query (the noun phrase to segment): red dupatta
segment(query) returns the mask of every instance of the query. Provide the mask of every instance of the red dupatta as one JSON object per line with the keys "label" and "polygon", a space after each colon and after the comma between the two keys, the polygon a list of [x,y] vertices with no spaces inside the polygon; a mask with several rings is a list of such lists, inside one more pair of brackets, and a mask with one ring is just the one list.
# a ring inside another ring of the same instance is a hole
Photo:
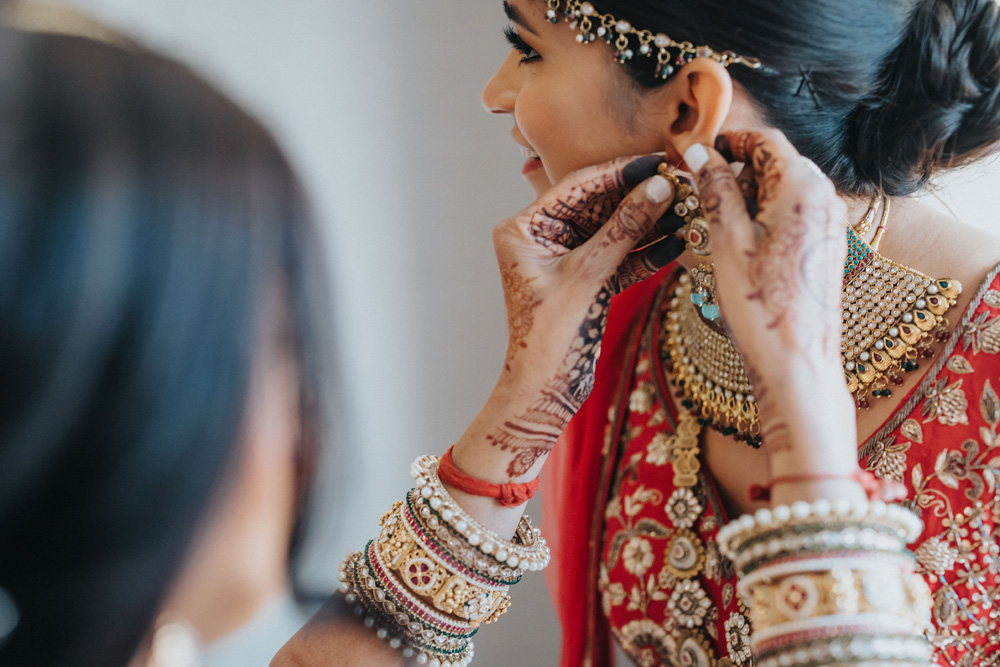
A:
{"label": "red dupatta", "polygon": [[[607,495],[605,467],[607,459],[606,433],[611,433],[608,414],[586,409],[586,404],[568,426],[543,471],[543,510],[546,517],[560,517],[554,529],[544,532],[552,550],[552,561],[548,570],[548,582],[562,626],[562,644],[561,663],[563,667],[595,667],[612,664],[607,620],[593,611],[597,609],[597,577],[592,556],[598,548],[601,528],[596,504]],[[617,392],[628,390],[628,382],[623,380],[623,373],[632,375],[638,346],[634,344],[650,313],[649,306],[663,280],[674,272],[672,264],[652,278],[630,288],[612,300],[600,358],[597,365],[595,385],[587,404],[594,406],[618,405]],[[580,520],[566,521],[570,515]]]}

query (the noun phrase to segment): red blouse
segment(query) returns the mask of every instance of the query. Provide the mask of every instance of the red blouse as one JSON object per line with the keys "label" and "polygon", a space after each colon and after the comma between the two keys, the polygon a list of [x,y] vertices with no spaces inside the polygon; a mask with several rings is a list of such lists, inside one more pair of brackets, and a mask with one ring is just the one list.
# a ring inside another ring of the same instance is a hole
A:
{"label": "red blouse", "polygon": [[[564,634],[562,665],[567,667],[611,665],[609,636],[613,635],[638,665],[742,666],[754,664],[748,648],[749,622],[736,595],[733,565],[719,553],[714,536],[728,518],[704,466],[700,483],[691,489],[673,486],[672,438],[677,422],[661,363],[662,321],[672,287],[673,272],[667,271],[625,292],[613,301],[594,392],[570,426],[547,466],[543,498],[547,516],[556,516],[558,535],[547,530],[554,551],[551,583]],[[1000,433],[1000,279],[995,268],[977,292],[950,339],[923,378],[880,431],[859,449],[860,464],[880,477],[904,482],[909,492],[908,503],[925,521],[925,530],[914,546],[919,566],[933,593],[933,630],[929,638],[936,648],[938,665],[1000,666]]]}

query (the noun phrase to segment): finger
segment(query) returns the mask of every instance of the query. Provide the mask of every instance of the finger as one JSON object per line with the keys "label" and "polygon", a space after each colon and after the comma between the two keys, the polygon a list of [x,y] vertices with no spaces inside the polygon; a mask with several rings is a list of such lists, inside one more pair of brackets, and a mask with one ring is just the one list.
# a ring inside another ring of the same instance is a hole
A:
{"label": "finger", "polygon": [[798,175],[802,157],[784,134],[776,130],[726,132],[717,139],[716,146],[721,148],[720,152],[727,160],[741,162],[752,168],[756,187],[756,199],[761,208],[775,198],[786,176]]}
{"label": "finger", "polygon": [[640,248],[650,245],[666,237],[675,233],[685,225],[685,220],[675,213],[674,208],[668,208],[667,212],[660,218],[638,244],[637,247]]}
{"label": "finger", "polygon": [[660,155],[650,155],[635,159],[630,162],[623,168],[622,173],[623,180],[625,185],[628,189],[632,189],[644,181],[658,173],[659,166],[665,161],[665,157]]}
{"label": "finger", "polygon": [[529,223],[529,231],[539,242],[557,244],[569,249],[576,248],[587,240],[609,219],[630,190],[637,184],[655,174],[659,165],[665,159],[661,156],[652,156],[620,158],[594,167],[590,167],[573,172],[544,194],[536,203],[536,208]]}
{"label": "finger", "polygon": [[758,208],[757,202],[759,191],[756,171],[751,164],[744,164],[737,177],[737,181],[742,195],[752,218],[756,216]]}
{"label": "finger", "polygon": [[752,251],[754,240],[752,222],[736,177],[726,159],[716,150],[696,144],[685,153],[685,160],[693,172],[704,212],[708,222],[713,255],[718,263],[731,263],[735,267],[743,267],[748,253]]}
{"label": "finger", "polygon": [[669,236],[643,249],[629,254],[620,267],[613,283],[617,293],[656,274],[659,270],[675,261],[685,251],[685,241],[675,236]]}
{"label": "finger", "polygon": [[624,199],[610,219],[581,249],[581,257],[590,274],[599,276],[602,281],[615,274],[627,255],[649,231],[670,205],[674,196],[674,185],[664,177],[656,175],[637,187]]}

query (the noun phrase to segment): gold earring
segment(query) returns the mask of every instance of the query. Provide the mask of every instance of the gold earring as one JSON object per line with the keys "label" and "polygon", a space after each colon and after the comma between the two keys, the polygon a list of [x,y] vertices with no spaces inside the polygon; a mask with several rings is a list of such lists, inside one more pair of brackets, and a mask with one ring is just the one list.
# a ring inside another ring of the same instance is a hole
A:
{"label": "gold earring", "polygon": [[713,321],[718,320],[721,315],[715,296],[715,290],[710,238],[708,225],[700,199],[694,192],[692,185],[678,175],[676,168],[663,162],[658,169],[659,174],[672,182],[675,188],[674,212],[685,221],[686,225],[681,231],[687,244],[687,249],[699,259],[699,266],[689,271],[692,282],[691,300],[706,320]]}

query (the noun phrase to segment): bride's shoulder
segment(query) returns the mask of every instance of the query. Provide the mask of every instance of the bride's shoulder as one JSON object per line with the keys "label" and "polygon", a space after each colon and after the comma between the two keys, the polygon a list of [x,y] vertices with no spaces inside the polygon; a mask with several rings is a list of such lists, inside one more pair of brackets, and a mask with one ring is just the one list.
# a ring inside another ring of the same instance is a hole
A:
{"label": "bride's shoulder", "polygon": [[881,251],[892,259],[929,276],[957,280],[963,284],[963,296],[970,297],[984,281],[993,276],[994,270],[1000,262],[1000,236],[989,229],[1000,229],[1000,211],[998,211],[995,225],[973,225],[918,202],[905,202],[896,208],[899,212],[898,226],[887,235]]}

